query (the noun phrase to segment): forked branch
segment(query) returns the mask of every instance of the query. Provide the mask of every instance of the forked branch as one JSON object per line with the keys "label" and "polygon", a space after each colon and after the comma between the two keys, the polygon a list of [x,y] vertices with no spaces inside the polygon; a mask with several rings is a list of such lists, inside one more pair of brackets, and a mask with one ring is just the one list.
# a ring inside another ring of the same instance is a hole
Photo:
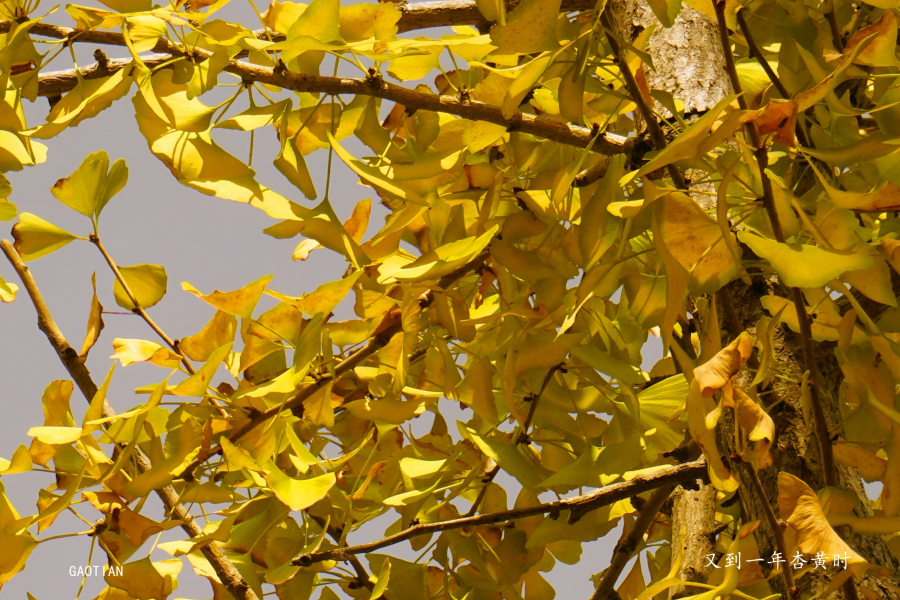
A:
{"label": "forked branch", "polygon": [[[38,325],[56,351],[68,372],[78,386],[87,401],[91,402],[97,392],[98,388],[86,366],[78,360],[78,353],[69,344],[56,323],[28,267],[8,240],[1,240],[0,247],[19,276],[34,306],[38,316]],[[259,600],[259,598],[215,542],[211,542],[200,549],[213,568],[223,585],[239,600]],[[182,522],[181,528],[192,538],[200,537],[203,532],[186,509],[179,501],[178,492],[170,485],[155,490],[172,518]],[[133,456],[139,473],[144,473],[152,468],[150,461],[139,448],[134,448]],[[105,400],[101,417],[106,418],[115,416],[115,412]],[[111,424],[107,422],[103,427],[107,427]],[[125,443],[118,447],[124,449]]]}

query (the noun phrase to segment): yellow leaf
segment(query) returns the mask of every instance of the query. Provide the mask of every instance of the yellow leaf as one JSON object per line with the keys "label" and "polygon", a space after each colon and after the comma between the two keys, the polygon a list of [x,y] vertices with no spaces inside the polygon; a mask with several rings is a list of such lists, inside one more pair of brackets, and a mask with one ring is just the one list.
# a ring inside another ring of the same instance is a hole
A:
{"label": "yellow leaf", "polygon": [[243,318],[252,318],[253,311],[266,286],[274,276],[267,275],[237,290],[229,292],[222,292],[217,290],[210,294],[204,295],[186,281],[182,283],[182,288],[221,311],[231,315]]}
{"label": "yellow leaf", "polygon": [[216,314],[197,334],[183,338],[179,342],[178,347],[186,356],[196,361],[206,361],[213,351],[234,340],[237,327],[237,319],[233,316],[218,309]]}
{"label": "yellow leaf", "polygon": [[873,39],[859,52],[853,62],[857,64],[878,67],[892,67],[898,65],[896,50],[898,31],[898,18],[894,10],[887,10],[881,18],[873,24],[855,31],[846,44],[845,55],[850,54],[865,40],[874,35]]}
{"label": "yellow leaf", "polygon": [[297,479],[286,475],[273,465],[266,476],[266,480],[278,499],[293,511],[303,510],[322,500],[327,496],[329,491],[336,484],[336,477],[334,473],[327,473],[323,475],[307,479]]}
{"label": "yellow leaf", "polygon": [[0,458],[0,475],[7,475],[27,472],[32,470],[32,458],[28,448],[24,445],[19,445],[13,455],[11,460],[7,460]]}
{"label": "yellow leaf", "polygon": [[[118,268],[121,274],[141,308],[146,309],[156,305],[164,296],[167,289],[167,275],[163,266],[149,264],[142,264]],[[136,307],[117,278],[115,279],[113,290],[115,299],[117,304],[123,308],[132,310]]]}
{"label": "yellow leaf", "polygon": [[18,222],[12,227],[12,234],[15,240],[14,246],[24,261],[30,261],[50,253],[66,245],[75,239],[84,239],[61,229],[50,223],[30,213],[20,213]]}
{"label": "yellow leaf", "polygon": [[833,445],[833,451],[835,462],[840,465],[855,468],[866,482],[870,483],[881,480],[885,475],[887,468],[887,461],[880,457],[854,444],[843,442],[838,442]]}
{"label": "yellow leaf", "polygon": [[155,342],[133,339],[127,339],[115,338],[113,342],[114,354],[109,358],[119,359],[123,367],[140,362],[150,362],[159,366],[169,368],[177,368],[181,359],[179,355]]}
{"label": "yellow leaf", "polygon": [[656,200],[654,217],[658,225],[662,240],[654,240],[657,244],[664,243],[668,251],[689,274],[689,290],[695,294],[713,293],[725,285],[737,274],[739,267],[729,247],[738,247],[733,234],[729,233],[724,237],[722,230],[690,196],[675,191]]}
{"label": "yellow leaf", "polygon": [[176,386],[171,391],[172,394],[182,396],[189,396],[202,397],[207,394],[207,389],[211,384],[211,380],[219,366],[231,350],[234,344],[231,341],[212,352],[209,357],[199,369],[192,375]]}
{"label": "yellow leaf", "polygon": [[0,276],[0,301],[7,303],[11,302],[15,300],[15,293],[19,290],[18,285],[4,281]]}
{"label": "yellow leaf", "polygon": [[26,528],[12,527],[7,527],[19,519],[19,515],[5,493],[5,489],[2,482],[0,482],[0,546],[3,550],[0,554],[0,586],[9,581],[12,577],[23,569],[28,557],[37,544],[30,532]]}
{"label": "yellow leaf", "polygon": [[89,351],[97,341],[104,326],[102,315],[103,308],[99,301],[96,291],[96,277],[94,272],[92,275],[92,283],[93,293],[87,326],[86,335],[79,356],[82,360],[86,359]]}
{"label": "yellow leaf", "polygon": [[123,590],[136,600],[166,600],[177,586],[177,576],[183,564],[180,558],[154,562],[149,557],[145,558],[122,565],[122,575],[113,575],[111,570],[104,578],[111,587]]}
{"label": "yellow leaf", "polygon": [[742,454],[742,459],[752,463],[758,471],[772,465],[772,459],[770,451],[775,439],[775,426],[771,417],[763,410],[761,406],[743,391],[736,382],[731,386],[727,386],[724,391],[725,399],[725,405],[734,408],[738,416],[737,420],[741,428],[744,439],[744,450]]}
{"label": "yellow leaf", "polygon": [[560,11],[560,0],[523,0],[507,15],[506,24],[496,26],[490,30],[491,43],[498,47],[492,54],[501,55],[512,55],[529,54],[557,49],[559,45],[556,32],[556,26]]}
{"label": "yellow leaf", "polygon": [[43,427],[33,427],[28,430],[28,435],[35,438],[44,443],[53,445],[56,444],[69,444],[78,440],[82,434],[82,428],[76,427],[45,426]]}
{"label": "yellow leaf", "polygon": [[778,477],[778,504],[781,518],[787,522],[789,528],[784,532],[788,555],[792,556],[796,551],[813,556],[820,552],[827,556],[848,556],[847,568],[837,572],[829,584],[827,593],[837,588],[848,578],[854,575],[860,579],[871,566],[845,542],[840,537],[828,523],[814,491],[800,479],[786,472],[779,472]]}
{"label": "yellow leaf", "polygon": [[51,189],[54,196],[65,205],[90,218],[97,217],[110,199],[127,184],[128,169],[123,159],[119,159],[110,168],[108,155],[102,150],[87,156],[77,170],[69,177],[58,180]]}
{"label": "yellow leaf", "polygon": [[701,449],[706,457],[711,483],[720,491],[727,493],[735,491],[739,486],[739,482],[727,468],[724,464],[718,450],[715,431],[707,428],[706,421],[707,414],[713,410],[714,406],[711,400],[704,396],[699,380],[695,377],[690,385],[687,400],[687,409],[688,425],[691,436]]}
{"label": "yellow leaf", "polygon": [[723,388],[738,371],[740,367],[749,357],[753,348],[752,340],[748,332],[742,332],[737,338],[719,352],[710,360],[694,369],[694,379],[698,382],[702,396],[707,398],[712,396],[716,390]]}

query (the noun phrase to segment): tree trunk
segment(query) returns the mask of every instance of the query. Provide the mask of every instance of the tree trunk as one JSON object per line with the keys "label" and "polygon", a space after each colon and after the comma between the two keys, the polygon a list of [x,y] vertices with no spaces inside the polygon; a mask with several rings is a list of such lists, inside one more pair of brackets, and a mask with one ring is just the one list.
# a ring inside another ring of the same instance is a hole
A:
{"label": "tree trunk", "polygon": [[[759,472],[759,476],[768,498],[777,511],[777,476],[780,471],[791,473],[804,481],[815,490],[821,489],[825,483],[816,436],[811,423],[807,424],[802,413],[799,386],[779,384],[768,397],[767,404],[778,402],[769,413],[775,423],[777,435],[772,451],[774,466]],[[754,286],[748,287],[738,280],[726,287],[733,300],[740,326],[755,336],[755,325],[763,313],[759,298],[764,294],[772,293],[789,298],[790,291],[755,275]],[[835,356],[833,343],[818,343],[814,346],[821,385],[821,396],[831,434],[840,433],[834,426],[840,421],[837,402],[843,376]],[[774,551],[772,534],[765,519],[760,499],[753,494],[745,471],[733,465],[732,470],[742,484],[738,491],[746,519],[761,521],[756,536],[761,555],[768,558]],[[799,335],[781,325],[775,336],[775,351],[780,367],[788,372],[788,376],[799,381],[803,373]],[[891,573],[893,581],[897,580],[897,563],[881,536],[851,534],[844,539],[871,563],[886,567]],[[854,512],[860,517],[873,516],[861,479],[855,469],[838,466],[838,486],[853,493],[860,499]],[[811,573],[796,580],[802,599],[820,591],[827,584],[830,575],[817,571],[824,578]],[[896,600],[900,597],[879,578],[868,576],[859,585],[874,591],[877,598]],[[725,456],[732,455],[733,423],[729,412],[719,439]],[[781,577],[774,577],[769,581],[773,591],[788,599]],[[764,572],[770,567],[763,562]]]}
{"label": "tree trunk", "polygon": [[[655,24],[656,28],[646,47],[656,69],[643,69],[650,90],[664,90],[683,102],[688,116],[702,114],[732,92],[724,67],[724,58],[715,23],[703,14],[685,5],[671,28],[662,27],[645,0],[611,0],[607,7],[616,17],[620,36],[632,41],[645,29]],[[798,385],[772,392],[779,403],[771,412],[778,436],[772,451],[774,466],[758,473],[768,498],[777,513],[777,473],[784,471],[799,477],[815,489],[821,489],[825,484],[815,433],[803,419]],[[673,549],[680,544],[685,549],[685,558],[678,576],[686,581],[704,582],[709,574],[704,556],[712,552],[715,504],[715,492],[711,486],[702,486],[697,492],[678,488],[672,501]],[[755,278],[753,287],[736,280],[726,288],[733,300],[738,326],[755,334],[755,326],[762,313],[760,299],[771,292],[789,298],[789,290]],[[830,426],[839,422],[837,399],[843,377],[833,351],[833,343],[815,345],[820,373],[821,393]],[[732,470],[742,483],[739,493],[745,520],[761,522],[756,537],[762,557],[770,557],[775,550],[760,499],[753,495],[745,471],[734,465]],[[869,561],[886,567],[897,581],[897,563],[881,536],[866,536],[852,534],[847,537],[848,543]],[[799,381],[803,371],[799,335],[781,326],[776,341],[778,361]],[[839,467],[839,486],[859,496],[857,516],[872,516],[867,495],[856,469]],[[803,599],[821,590],[830,578],[807,574],[797,581]],[[874,591],[873,597],[900,600],[900,596],[879,579],[869,576],[859,586]],[[724,457],[732,455],[733,425],[728,413],[720,438]],[[679,598],[700,591],[685,585],[670,589],[670,598]],[[772,577],[769,582],[774,592],[790,599],[781,577]],[[695,200],[707,209],[714,207],[714,196],[694,193]],[[671,116],[657,101],[655,109],[663,118]],[[730,330],[723,322],[722,331]]]}

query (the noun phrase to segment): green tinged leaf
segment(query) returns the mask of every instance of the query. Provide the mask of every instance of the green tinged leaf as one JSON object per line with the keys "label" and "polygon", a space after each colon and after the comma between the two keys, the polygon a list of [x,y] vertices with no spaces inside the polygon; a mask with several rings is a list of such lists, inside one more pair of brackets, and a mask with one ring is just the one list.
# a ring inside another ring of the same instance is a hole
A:
{"label": "green tinged leaf", "polygon": [[[140,307],[144,309],[150,308],[162,300],[167,290],[167,275],[165,269],[159,265],[143,264],[125,267],[119,267],[119,271]],[[115,279],[113,287],[113,292],[117,304],[123,308],[132,310],[136,307],[118,279]]]}

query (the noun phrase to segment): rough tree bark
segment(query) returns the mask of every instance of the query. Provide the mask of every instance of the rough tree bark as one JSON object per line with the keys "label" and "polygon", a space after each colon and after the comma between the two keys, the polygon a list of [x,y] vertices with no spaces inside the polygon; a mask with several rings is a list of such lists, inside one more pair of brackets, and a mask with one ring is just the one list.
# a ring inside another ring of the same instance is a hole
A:
{"label": "rough tree bark", "polygon": [[[654,71],[646,68],[644,74],[651,90],[664,90],[683,102],[687,115],[698,116],[733,92],[724,69],[724,59],[714,20],[685,5],[671,28],[663,28],[645,0],[613,0],[607,5],[616,17],[620,36],[631,41],[643,30],[656,25],[646,49],[653,61]],[[821,489],[825,484],[815,433],[802,417],[799,386],[793,386],[772,393],[779,402],[772,414],[778,435],[773,452],[774,466],[760,472],[759,476],[771,503],[777,498],[777,474],[784,470],[804,480],[814,489]],[[673,548],[681,544],[686,554],[678,576],[685,581],[705,582],[710,574],[704,557],[714,551],[712,546],[716,493],[710,485],[703,485],[695,492],[678,486],[672,498]],[[790,298],[790,291],[756,278],[751,288],[737,280],[726,289],[733,299],[738,326],[755,334],[755,326],[762,313],[760,298],[771,293]],[[833,351],[833,344],[818,344],[816,348],[823,398],[831,433],[839,415],[837,400],[843,377]],[[760,500],[753,494],[745,471],[734,464],[731,469],[742,482],[739,492],[745,519],[761,521],[756,537],[762,556],[771,556],[775,549]],[[897,581],[897,563],[881,536],[864,536],[851,534],[847,539],[852,547],[874,564],[885,565]],[[799,335],[782,327],[777,334],[776,347],[779,361],[798,381],[804,371]],[[861,499],[856,510],[858,516],[871,516],[866,493],[859,475],[854,469],[839,467],[839,485]],[[802,598],[809,597],[823,588],[828,578],[809,574],[796,581]],[[873,591],[876,597],[888,600],[900,600],[900,596],[876,577],[868,577],[859,585]],[[731,456],[733,435],[726,430],[734,424],[726,418],[725,429],[720,437],[724,456]],[[695,199],[708,210],[714,206],[714,196],[697,192],[711,191],[694,186],[691,190]],[[670,600],[700,592],[688,585],[670,588]],[[772,591],[790,597],[780,577],[772,577],[769,582]],[[670,116],[658,102],[654,109],[664,117]],[[728,331],[724,311],[720,311],[723,331]]]}

